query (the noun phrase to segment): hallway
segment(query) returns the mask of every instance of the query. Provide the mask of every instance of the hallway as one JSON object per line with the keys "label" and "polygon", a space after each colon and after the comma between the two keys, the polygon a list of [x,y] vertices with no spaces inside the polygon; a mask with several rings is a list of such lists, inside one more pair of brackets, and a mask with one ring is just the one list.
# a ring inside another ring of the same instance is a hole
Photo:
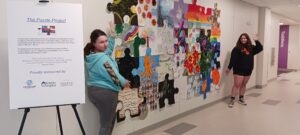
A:
{"label": "hallway", "polygon": [[247,106],[243,106],[236,102],[233,108],[228,108],[227,105],[228,100],[216,104],[201,110],[188,116],[178,119],[177,120],[162,126],[143,135],[218,135],[299,135],[300,129],[299,127],[300,123],[300,72],[282,73],[277,79],[272,81],[263,89],[253,89],[246,92],[246,97]]}

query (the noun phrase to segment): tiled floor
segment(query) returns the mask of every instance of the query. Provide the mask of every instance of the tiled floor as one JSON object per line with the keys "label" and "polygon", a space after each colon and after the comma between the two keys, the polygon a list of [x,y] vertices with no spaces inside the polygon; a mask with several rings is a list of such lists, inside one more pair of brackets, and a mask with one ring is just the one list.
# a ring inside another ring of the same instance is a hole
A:
{"label": "tiled floor", "polygon": [[259,93],[251,93],[245,96],[250,97],[257,97],[263,94]]}
{"label": "tiled floor", "polygon": [[[300,85],[294,85],[300,82],[300,72],[292,72],[290,73],[284,73],[279,75],[278,81],[272,81],[264,89],[255,89],[247,92],[246,96],[247,106],[243,106],[239,104],[235,104],[233,108],[228,108],[226,102],[221,102],[205,109],[174,121],[144,134],[145,135],[222,135],[300,135],[300,116],[299,118],[300,110]],[[178,129],[182,129],[185,131],[178,131]]]}
{"label": "tiled floor", "polygon": [[274,106],[275,106],[281,102],[277,100],[267,99],[269,100],[264,101],[263,104]]}
{"label": "tiled floor", "polygon": [[186,123],[182,123],[180,124],[179,124],[175,126],[164,131],[164,132],[168,133],[172,135],[181,135],[186,132],[196,127],[197,127],[197,126]]}

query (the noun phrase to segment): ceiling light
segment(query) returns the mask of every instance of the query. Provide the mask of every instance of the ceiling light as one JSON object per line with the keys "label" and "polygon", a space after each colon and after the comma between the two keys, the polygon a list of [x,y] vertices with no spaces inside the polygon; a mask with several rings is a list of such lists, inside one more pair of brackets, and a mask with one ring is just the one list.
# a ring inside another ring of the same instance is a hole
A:
{"label": "ceiling light", "polygon": [[284,25],[284,23],[279,23],[279,25]]}

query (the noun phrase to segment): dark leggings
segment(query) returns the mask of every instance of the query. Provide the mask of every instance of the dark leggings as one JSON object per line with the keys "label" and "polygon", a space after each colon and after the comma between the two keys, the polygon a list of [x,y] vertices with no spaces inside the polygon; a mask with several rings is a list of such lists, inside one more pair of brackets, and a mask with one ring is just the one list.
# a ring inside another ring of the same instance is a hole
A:
{"label": "dark leggings", "polygon": [[95,105],[99,112],[100,118],[100,128],[99,135],[111,135],[112,131],[112,130],[114,127],[116,112],[117,103],[118,97],[118,93],[108,89],[97,87],[90,86],[89,88],[88,86],[88,96],[91,102]]}

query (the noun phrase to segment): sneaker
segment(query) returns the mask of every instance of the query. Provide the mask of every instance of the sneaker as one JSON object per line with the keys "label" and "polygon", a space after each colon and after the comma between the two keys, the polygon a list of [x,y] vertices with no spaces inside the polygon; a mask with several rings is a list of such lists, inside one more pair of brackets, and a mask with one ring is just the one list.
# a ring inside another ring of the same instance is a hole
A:
{"label": "sneaker", "polygon": [[234,105],[234,100],[230,99],[230,101],[228,105],[229,108],[232,108]]}
{"label": "sneaker", "polygon": [[246,107],[247,104],[244,99],[245,98],[240,98],[238,102],[242,105],[245,105]]}

